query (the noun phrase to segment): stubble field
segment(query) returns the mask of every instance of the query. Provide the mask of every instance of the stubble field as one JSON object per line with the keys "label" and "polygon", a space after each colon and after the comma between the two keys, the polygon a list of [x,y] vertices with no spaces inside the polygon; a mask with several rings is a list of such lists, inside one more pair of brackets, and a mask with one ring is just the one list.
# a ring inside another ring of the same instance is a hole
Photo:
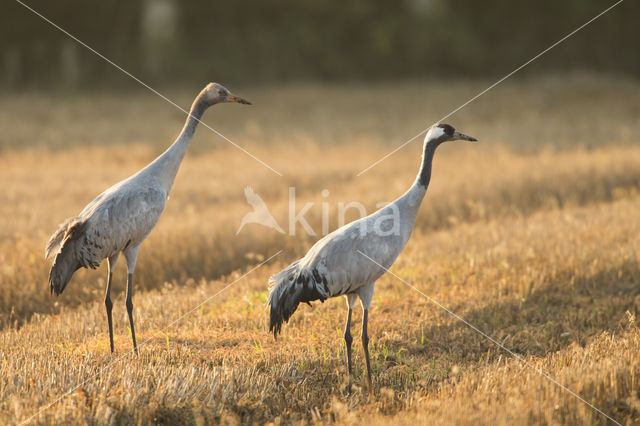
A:
{"label": "stubble field", "polygon": [[[114,286],[115,355],[110,353],[103,297],[107,267],[77,273],[61,297],[50,296],[47,282],[49,263],[43,259],[44,243],[62,219],[75,214],[103,189],[137,171],[171,143],[185,118],[163,101],[146,94],[16,95],[1,98],[0,214],[0,422],[156,424],[343,422],[449,424],[605,424],[608,420],[561,385],[624,425],[640,422],[640,332],[635,321],[640,309],[640,106],[640,85],[592,78],[548,79],[503,85],[446,121],[482,141],[477,144],[454,142],[441,146],[435,156],[432,180],[413,235],[391,272],[378,280],[368,324],[374,377],[371,390],[365,386],[363,353],[358,337],[362,310],[356,308],[353,328],[355,385],[348,393],[343,333],[347,305],[340,299],[300,306],[276,342],[267,330],[265,300],[268,277],[302,254],[318,239],[297,225],[293,236],[250,223],[236,236],[242,216],[250,211],[242,190],[250,185],[264,200],[282,227],[289,232],[289,188],[295,188],[297,212],[308,202],[314,203],[305,217],[317,234],[321,234],[323,207],[327,209],[330,229],[337,227],[339,203],[361,202],[370,213],[378,202],[391,201],[411,185],[419,165],[421,138],[358,178],[357,173],[485,87],[481,83],[429,84],[231,89],[254,102],[255,106],[219,105],[206,112],[205,121],[285,175],[276,175],[201,126],[182,166],[163,217],[141,249],[134,284],[134,313],[141,356],[133,356],[124,302],[125,262],[118,265]],[[510,354],[433,302],[452,311],[508,349]],[[169,94],[187,106],[192,89]]]}

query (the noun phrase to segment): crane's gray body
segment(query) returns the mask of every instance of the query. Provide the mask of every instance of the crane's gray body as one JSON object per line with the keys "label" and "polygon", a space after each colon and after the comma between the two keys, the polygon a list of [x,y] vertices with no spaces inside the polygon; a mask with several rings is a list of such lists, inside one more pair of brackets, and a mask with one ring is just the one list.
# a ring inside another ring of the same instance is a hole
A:
{"label": "crane's gray body", "polygon": [[414,227],[418,210],[429,184],[433,157],[437,147],[444,141],[460,139],[474,141],[475,139],[456,131],[450,125],[438,124],[430,129],[425,138],[421,167],[415,182],[405,194],[376,212],[346,225],[327,235],[314,244],[304,257],[293,263],[270,279],[268,303],[270,307],[270,330],[277,336],[284,322],[288,321],[300,303],[321,300],[345,294],[347,299],[348,313],[344,337],[346,342],[348,371],[351,376],[351,349],[352,337],[350,331],[352,308],[359,297],[363,308],[362,342],[365,352],[368,380],[372,381],[368,346],[367,319],[376,280],[390,268],[406,245]]}
{"label": "crane's gray body", "polygon": [[311,275],[319,275],[322,279],[318,291],[323,299],[351,293],[357,293],[360,288],[376,281],[386,270],[374,264],[368,257],[388,269],[394,262],[406,244],[413,230],[419,206],[427,189],[417,182],[402,196],[393,202],[370,215],[350,223],[332,232],[316,242],[304,257],[297,262],[297,267],[302,271],[311,271]]}
{"label": "crane's gray body", "polygon": [[137,353],[133,316],[132,291],[133,275],[137,260],[138,248],[155,226],[162,214],[178,170],[204,111],[210,106],[220,102],[251,103],[232,94],[224,87],[215,83],[209,83],[199,94],[194,101],[182,131],[176,140],[167,150],[141,171],[109,188],[94,199],[76,216],[66,220],[48,241],[45,251],[45,258],[55,257],[49,276],[50,291],[58,295],[62,293],[76,270],[82,267],[97,268],[103,259],[108,259],[109,272],[105,297],[111,350],[114,351],[112,316],[112,303],[110,295],[113,270],[121,252],[126,257],[128,273],[126,303],[134,349]]}
{"label": "crane's gray body", "polygon": [[[413,230],[420,205],[425,195],[430,178],[432,159],[439,142],[437,138],[430,143],[425,139],[421,168],[415,181],[408,191],[396,200],[370,215],[350,223],[325,236],[316,243],[303,258],[293,263],[270,279],[270,328],[276,336],[283,324],[293,314],[299,303],[325,299],[341,295],[355,295],[359,296],[364,309],[368,309],[373,295],[374,283],[394,262],[406,244]],[[355,297],[348,297],[349,307],[355,302]]]}
{"label": "crane's gray body", "polygon": [[[272,325],[279,331],[282,321],[288,319],[300,302],[321,301],[341,295],[358,295],[365,309],[369,308],[373,293],[374,283],[394,262],[405,246],[413,230],[418,210],[426,192],[426,187],[417,180],[408,191],[396,200],[370,215],[350,223],[330,233],[315,243],[304,257],[293,263],[270,279],[270,289],[269,302],[272,308]],[[375,264],[372,259],[381,266]]]}
{"label": "crane's gray body", "polygon": [[50,278],[52,289],[57,295],[62,292],[75,270],[81,267],[95,268],[105,259],[124,251],[131,268],[129,273],[133,273],[135,258],[132,263],[128,258],[137,256],[137,249],[157,223],[163,211],[176,175],[194,133],[198,117],[191,117],[178,138],[166,151],[146,167],[130,177],[112,186],[99,195],[76,216],[65,221],[47,243],[45,257],[55,256]]}

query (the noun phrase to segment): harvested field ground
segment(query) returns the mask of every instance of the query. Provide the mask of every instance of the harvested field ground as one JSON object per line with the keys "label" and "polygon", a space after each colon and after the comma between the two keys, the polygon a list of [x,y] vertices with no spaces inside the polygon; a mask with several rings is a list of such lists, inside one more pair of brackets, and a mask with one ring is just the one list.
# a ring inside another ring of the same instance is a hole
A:
{"label": "harvested field ground", "polygon": [[[330,230],[338,225],[338,204],[359,201],[371,212],[379,201],[391,201],[411,185],[419,164],[421,141],[415,142],[358,178],[355,174],[483,88],[481,83],[454,84],[447,93],[435,84],[392,85],[373,91],[366,87],[290,87],[280,90],[231,88],[255,103],[255,107],[215,106],[203,119],[285,175],[281,178],[201,127],[182,166],[162,220],[142,246],[135,277],[134,312],[141,356],[133,357],[124,301],[125,266],[120,262],[113,285],[116,354],[110,354],[103,298],[107,269],[78,271],[62,296],[51,297],[47,285],[49,263],[42,258],[44,244],[59,222],[76,213],[98,193],[147,164],[175,138],[184,117],[162,101],[146,94],[124,95],[8,96],[0,100],[0,126],[5,129],[0,144],[0,423],[19,423],[71,391],[32,420],[38,423],[159,424],[342,422],[449,424],[606,424],[606,418],[533,369],[538,369],[624,425],[640,423],[640,331],[635,320],[640,310],[640,129],[639,85],[580,77],[566,83],[552,78],[502,86],[446,121],[482,141],[477,144],[455,142],[441,146],[436,154],[432,180],[412,238],[391,271],[415,289],[388,273],[377,282],[369,323],[374,380],[371,390],[364,387],[364,360],[358,337],[354,343],[355,388],[348,394],[342,332],[347,310],[342,299],[300,306],[276,342],[267,331],[265,301],[268,277],[305,252],[321,235],[323,202],[328,210]],[[305,217],[318,236],[310,235],[299,225],[290,236],[250,223],[236,236],[241,217],[251,210],[242,190],[251,185],[287,232],[289,187],[295,187],[297,211],[307,202],[314,203]],[[518,360],[432,302],[431,297],[518,355]],[[359,335],[361,310],[355,309],[354,336]],[[187,105],[190,92],[182,91],[174,96]],[[254,270],[255,266],[282,250],[274,259]],[[359,216],[350,209],[347,220]]]}

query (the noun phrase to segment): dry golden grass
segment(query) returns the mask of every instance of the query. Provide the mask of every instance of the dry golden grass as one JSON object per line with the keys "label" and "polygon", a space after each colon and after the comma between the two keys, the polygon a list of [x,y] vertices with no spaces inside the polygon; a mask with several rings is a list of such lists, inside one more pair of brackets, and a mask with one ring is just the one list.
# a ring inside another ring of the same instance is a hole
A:
{"label": "dry golden grass", "polygon": [[[13,120],[16,139],[27,146],[4,149],[0,163],[0,423],[18,423],[81,383],[77,389],[34,419],[41,423],[203,423],[328,422],[499,424],[605,423],[606,419],[388,274],[378,281],[369,325],[374,382],[370,392],[361,386],[364,366],[359,338],[354,343],[356,390],[347,394],[342,329],[347,309],[341,299],[299,308],[276,343],[265,329],[266,278],[304,251],[318,238],[299,231],[290,237],[250,224],[236,237],[241,217],[251,209],[244,201],[243,187],[251,184],[286,229],[288,186],[296,186],[298,205],[316,202],[307,219],[320,233],[322,201],[330,205],[330,228],[335,228],[338,202],[360,201],[371,211],[377,201],[390,201],[410,185],[419,163],[420,147],[416,142],[358,179],[354,175],[389,150],[383,138],[399,142],[426,125],[413,110],[427,94],[438,102],[428,105],[430,117],[447,112],[449,97],[472,95],[475,85],[455,85],[447,92],[430,85],[386,87],[384,99],[364,88],[290,88],[280,91],[237,92],[260,104],[275,99],[273,110],[217,107],[204,118],[286,175],[282,179],[220,141],[216,150],[199,149],[215,138],[202,129],[182,167],[163,218],[142,248],[135,279],[134,307],[141,352],[133,358],[123,299],[124,266],[118,268],[115,285],[115,356],[109,353],[103,297],[106,270],[78,271],[60,299],[49,296],[46,280],[49,264],[42,259],[43,244],[61,219],[76,213],[100,191],[142,167],[172,139],[181,121],[144,98],[57,99],[58,107],[47,120],[47,101],[33,106],[43,142],[55,147],[66,146],[64,127],[76,138],[65,151],[23,142],[33,127],[19,112],[29,104],[22,98],[1,105],[3,120]],[[436,156],[431,187],[420,212],[416,231],[392,270],[421,291],[443,304],[623,424],[639,422],[640,334],[635,321],[640,308],[640,149],[637,143],[637,107],[613,95],[640,91],[636,86],[582,81],[563,87],[548,81],[508,86],[491,98],[495,116],[480,106],[448,121],[483,141],[479,144],[443,145]],[[167,325],[281,248],[284,252],[166,330]],[[153,109],[146,121],[130,116]],[[360,310],[355,311],[354,328],[359,331]],[[105,111],[103,119],[86,111]],[[524,143],[511,143],[519,133]]]}

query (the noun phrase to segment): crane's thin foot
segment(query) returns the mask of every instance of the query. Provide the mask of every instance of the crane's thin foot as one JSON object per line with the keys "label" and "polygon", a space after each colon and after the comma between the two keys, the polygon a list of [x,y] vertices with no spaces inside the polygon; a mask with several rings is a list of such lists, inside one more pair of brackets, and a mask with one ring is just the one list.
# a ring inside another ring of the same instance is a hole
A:
{"label": "crane's thin foot", "polygon": [[134,351],[137,357],[138,355],[138,350],[136,341],[134,324],[133,317],[132,289],[132,278],[133,274],[128,274],[127,287],[126,302],[126,306],[128,314],[133,344]]}
{"label": "crane's thin foot", "polygon": [[350,330],[352,310],[353,309],[349,308],[348,313],[347,321],[345,327],[344,337],[346,346],[347,361],[348,367],[348,381],[347,389],[348,393],[351,393],[352,387],[352,343],[353,339]]}
{"label": "crane's thin foot", "polygon": [[135,332],[132,314],[133,308],[132,304],[127,304],[127,308],[129,319],[130,325],[133,344],[133,348],[136,355],[137,356],[139,355],[136,341]]}
{"label": "crane's thin foot", "polygon": [[371,376],[370,359],[368,346],[369,342],[368,334],[367,329],[368,313],[368,309],[364,309],[363,315],[362,328],[362,342],[365,355],[367,371],[367,384],[370,389],[372,384]]}

